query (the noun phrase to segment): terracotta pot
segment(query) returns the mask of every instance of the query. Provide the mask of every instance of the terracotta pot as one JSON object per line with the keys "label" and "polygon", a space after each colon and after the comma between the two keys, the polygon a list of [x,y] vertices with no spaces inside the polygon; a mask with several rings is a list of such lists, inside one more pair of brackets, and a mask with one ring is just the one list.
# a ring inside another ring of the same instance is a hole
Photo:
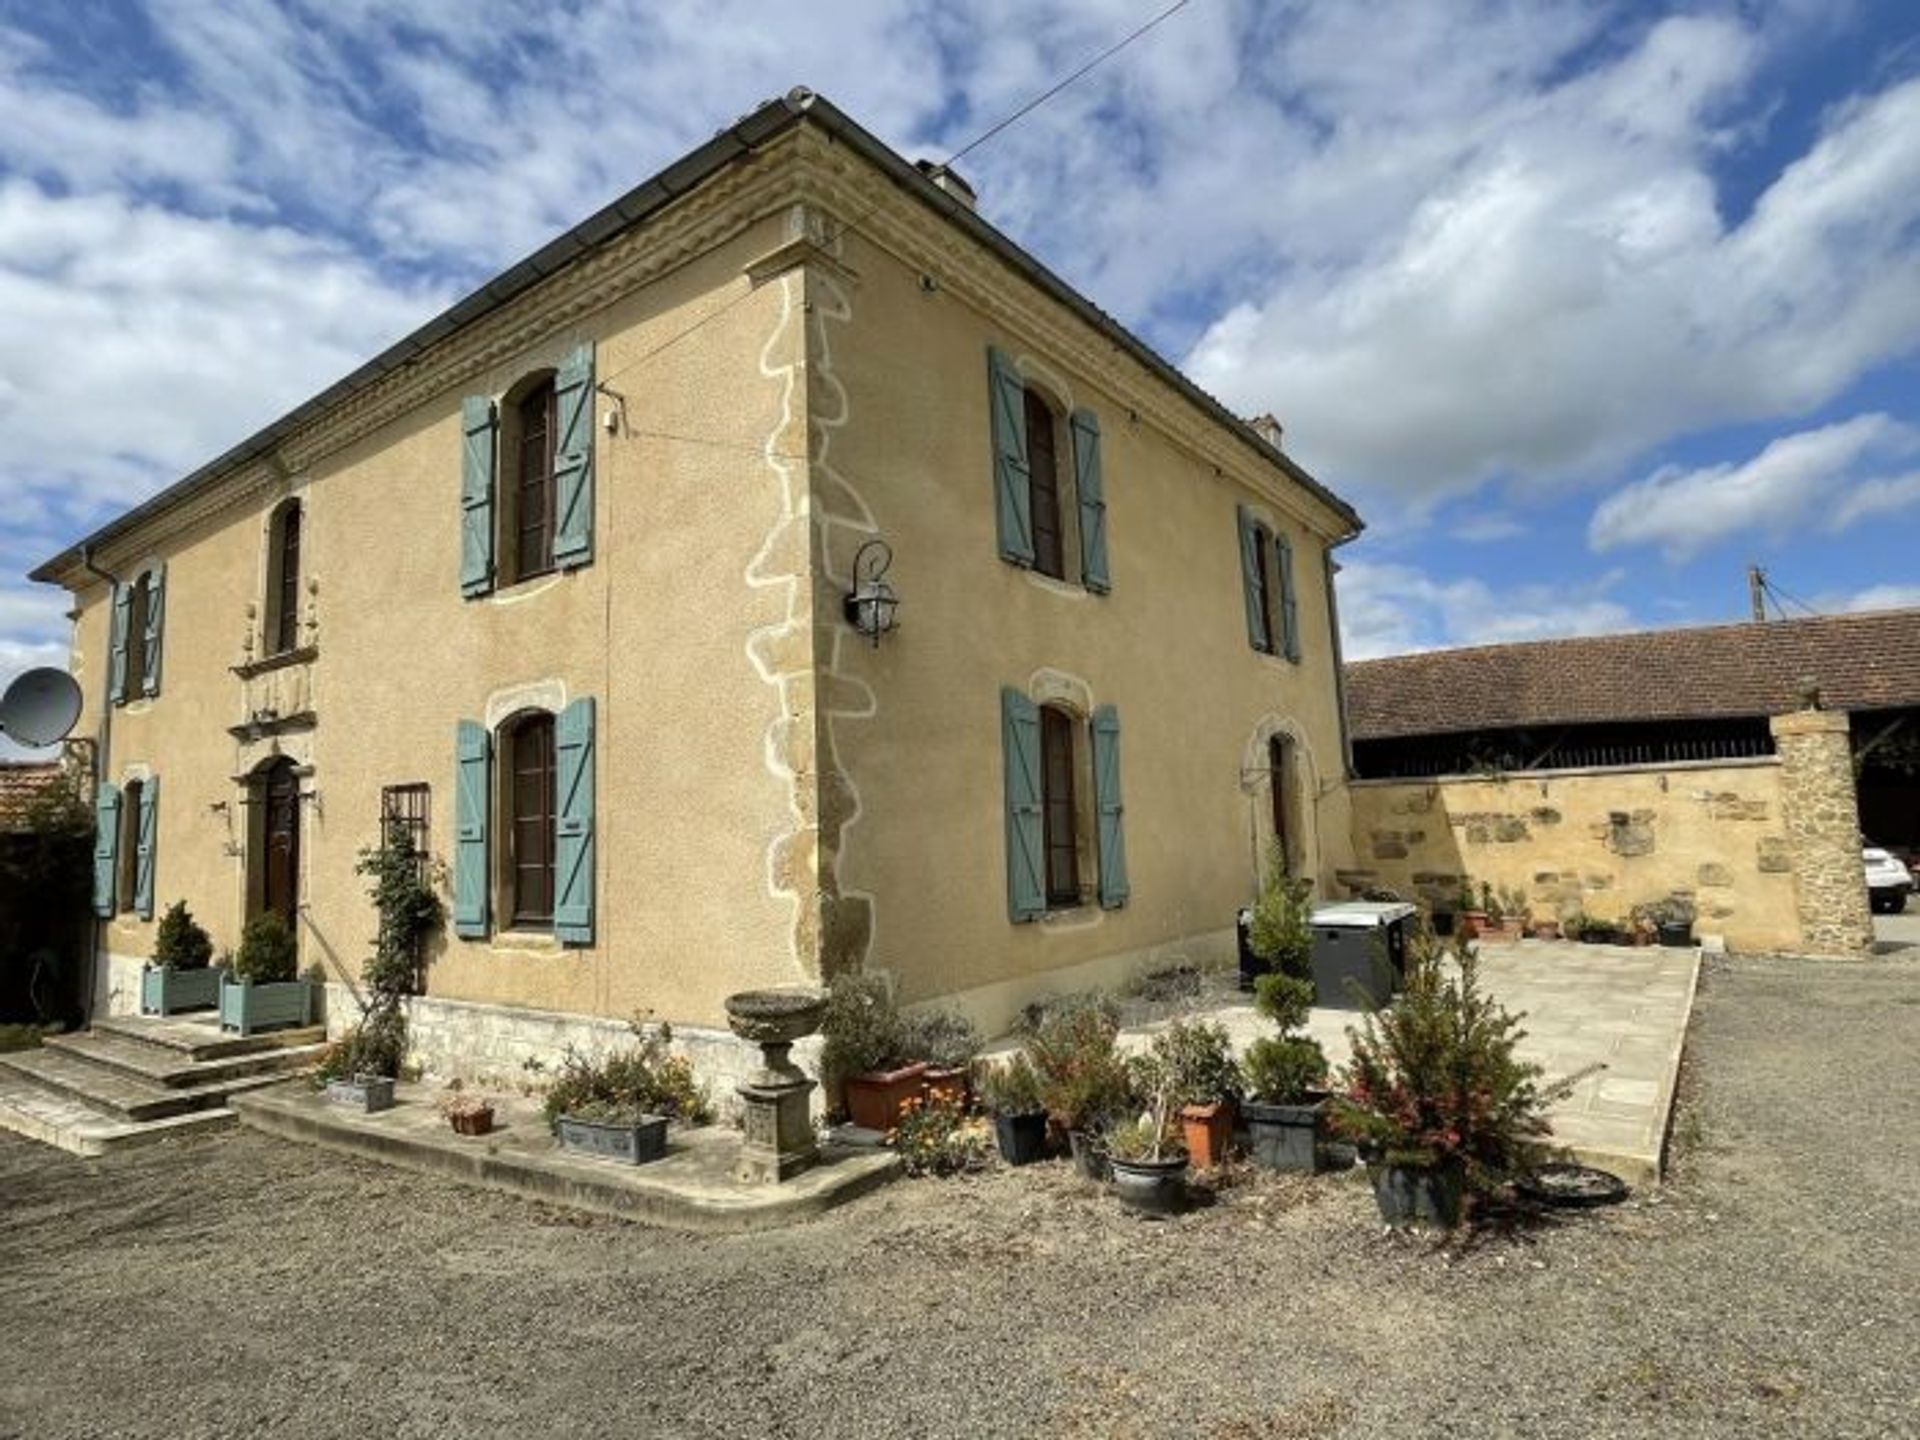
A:
{"label": "terracotta pot", "polygon": [[925,1090],[926,1065],[917,1063],[890,1071],[867,1072],[849,1077],[844,1081],[845,1107],[852,1124],[862,1128],[882,1132],[890,1131],[897,1125],[902,1105],[908,1100],[921,1098]]}
{"label": "terracotta pot", "polygon": [[1486,932],[1488,921],[1487,912],[1476,910],[1460,912],[1457,923],[1461,934],[1468,939],[1477,938]]}
{"label": "terracotta pot", "polygon": [[479,1111],[468,1113],[454,1113],[449,1116],[450,1125],[455,1133],[465,1136],[484,1136],[492,1131],[494,1119],[494,1111],[490,1106]]}
{"label": "terracotta pot", "polygon": [[1231,1146],[1235,1115],[1232,1102],[1216,1102],[1207,1105],[1185,1106],[1179,1112],[1189,1157],[1194,1167],[1204,1170],[1215,1168],[1224,1162]]}
{"label": "terracotta pot", "polygon": [[1534,924],[1532,931],[1534,938],[1542,940],[1557,940],[1561,938],[1561,928],[1558,921],[1541,921]]}
{"label": "terracotta pot", "polygon": [[1517,942],[1525,936],[1525,920],[1518,918],[1503,919],[1499,927],[1501,938],[1508,942]]}

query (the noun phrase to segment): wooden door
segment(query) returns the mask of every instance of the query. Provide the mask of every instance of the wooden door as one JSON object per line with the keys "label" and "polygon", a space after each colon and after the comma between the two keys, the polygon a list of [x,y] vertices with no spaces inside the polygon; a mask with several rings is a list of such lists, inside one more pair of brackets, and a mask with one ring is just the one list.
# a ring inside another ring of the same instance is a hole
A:
{"label": "wooden door", "polygon": [[291,762],[282,760],[269,769],[264,786],[264,839],[262,909],[277,910],[293,927],[298,896],[300,822],[298,780]]}

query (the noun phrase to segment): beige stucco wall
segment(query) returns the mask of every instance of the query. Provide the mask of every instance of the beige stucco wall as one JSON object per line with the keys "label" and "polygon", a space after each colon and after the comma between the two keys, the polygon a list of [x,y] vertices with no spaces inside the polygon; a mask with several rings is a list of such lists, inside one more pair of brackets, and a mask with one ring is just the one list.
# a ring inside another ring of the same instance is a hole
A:
{"label": "beige stucco wall", "polygon": [[[729,197],[694,224],[664,219],[645,283],[615,284],[604,258],[560,278],[420,363],[447,378],[345,444],[287,441],[268,475],[186,526],[169,519],[100,556],[123,574],[150,552],[168,561],[163,693],[113,713],[109,778],[145,767],[162,776],[156,901],[185,898],[222,946],[236,944],[246,908],[246,774],[278,748],[303,766],[302,961],[354,978],[375,928],[353,861],[376,838],[382,785],[430,782],[433,851],[452,856],[455,721],[502,719],[527,694],[548,705],[591,694],[597,705],[597,943],[571,950],[539,937],[442,941],[428,973],[434,1000],[616,1019],[638,1012],[714,1028],[730,990],[813,979],[835,964],[862,963],[894,973],[908,1002],[955,994],[991,1027],[1038,991],[1117,979],[1144,962],[1225,952],[1270,832],[1264,739],[1278,729],[1297,741],[1300,861],[1328,889],[1351,856],[1323,565],[1340,517],[1003,264],[801,132],[850,190],[828,198],[864,226],[854,236],[793,202],[814,181],[771,146],[718,184]],[[458,593],[460,397],[502,391],[584,339],[596,343],[596,376],[626,400],[618,432],[596,428],[595,559],[587,568],[467,602]],[[1023,927],[1007,920],[998,691],[1010,683],[1119,707],[1132,902]],[[1092,405],[1102,419],[1113,595],[1099,598],[1019,572],[997,558],[986,402],[985,345],[1009,348],[1068,405]],[[304,501],[303,568],[318,659],[244,681],[231,672],[259,625],[268,513],[295,492]],[[1255,653],[1245,640],[1235,504],[1248,503],[1293,537],[1304,654],[1300,665]],[[904,627],[875,650],[839,618],[852,549],[872,532],[893,544]],[[105,684],[106,589],[81,585],[74,657],[94,730]],[[319,715],[313,730],[241,741],[227,732],[261,704]],[[123,917],[109,926],[103,951],[126,961],[150,950],[153,925]]]}
{"label": "beige stucco wall", "polygon": [[[1050,313],[1010,275],[983,296],[956,282],[922,284],[947,263],[939,254],[902,258],[856,233],[841,253],[850,276],[818,268],[813,501],[821,521],[821,605],[838,602],[858,544],[877,533],[892,547],[901,628],[874,649],[840,628],[822,684],[842,701],[830,728],[847,822],[834,853],[840,889],[871,908],[867,964],[894,974],[906,1000],[952,994],[992,1028],[1038,992],[1120,979],[1133,967],[1183,954],[1217,955],[1230,947],[1233,913],[1255,893],[1258,860],[1271,834],[1264,737],[1278,727],[1297,740],[1303,865],[1328,883],[1347,859],[1348,830],[1325,574],[1328,514],[1251,454],[1245,473],[1227,475],[1115,394],[1136,368]],[[1114,911],[1092,905],[1025,925],[1008,919],[1000,693],[1008,685],[1086,710],[1110,703],[1119,710],[1130,902]],[[1014,567],[998,556],[986,362],[989,343],[1005,349],[1064,412],[1085,405],[1100,414],[1112,592],[1103,596]],[[1235,504],[1251,504],[1293,540],[1303,655],[1299,664],[1253,651],[1246,636]],[[849,958],[860,959],[863,916],[854,916]]]}
{"label": "beige stucco wall", "polygon": [[1581,910],[1597,918],[1622,921],[1635,905],[1683,895],[1698,904],[1697,932],[1722,935],[1735,949],[1795,949],[1800,939],[1794,880],[1786,839],[1781,766],[1773,760],[1411,781],[1357,781],[1351,787],[1356,860],[1341,878],[1353,890],[1383,884],[1411,897],[1450,905],[1462,875],[1522,894],[1537,917],[1562,919]]}

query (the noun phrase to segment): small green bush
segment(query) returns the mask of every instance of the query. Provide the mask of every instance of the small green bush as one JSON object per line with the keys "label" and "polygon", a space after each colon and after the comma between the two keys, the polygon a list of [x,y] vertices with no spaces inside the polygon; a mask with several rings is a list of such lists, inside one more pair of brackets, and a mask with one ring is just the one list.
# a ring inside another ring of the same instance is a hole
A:
{"label": "small green bush", "polygon": [[1255,983],[1255,1010],[1274,1023],[1283,1032],[1299,1028],[1307,1024],[1314,996],[1314,989],[1310,981],[1282,974],[1270,974],[1259,977]]}
{"label": "small green bush", "polygon": [[207,931],[194,920],[184,900],[178,900],[168,907],[156,930],[152,959],[154,965],[182,971],[204,969],[210,964],[214,945]]}
{"label": "small green bush", "polygon": [[1279,1036],[1259,1038],[1249,1046],[1243,1065],[1252,1099],[1265,1104],[1299,1104],[1325,1088],[1329,1066],[1319,1042],[1307,1036],[1291,1034],[1307,1023],[1314,991],[1310,981],[1273,973],[1256,981],[1256,1010],[1277,1025]]}
{"label": "small green bush", "polygon": [[1207,1105],[1240,1097],[1246,1082],[1233,1056],[1228,1032],[1218,1023],[1175,1020],[1154,1036],[1147,1053],[1133,1058],[1129,1066],[1136,1095],[1150,1097],[1164,1093],[1172,1107]]}
{"label": "small green bush", "polygon": [[1081,1002],[1057,1003],[1049,1007],[1028,1039],[1027,1049],[1039,1081],[1040,1095],[1053,1123],[1065,1131],[1100,1128],[1129,1105],[1131,1087],[1127,1063],[1117,1050],[1118,1020],[1111,1002],[1096,998]]}
{"label": "small green bush", "polygon": [[945,1069],[963,1068],[970,1065],[982,1048],[982,1037],[972,1020],[956,1011],[943,1009],[920,1014],[904,1020],[902,1047],[906,1058],[926,1062]]}
{"label": "small green bush", "polygon": [[297,973],[297,952],[294,936],[284,917],[276,910],[266,910],[247,922],[232,967],[234,978],[262,983],[294,981]]}
{"label": "small green bush", "polygon": [[1266,883],[1253,909],[1249,939],[1253,952],[1284,974],[1306,979],[1311,973],[1312,932],[1311,928],[1312,882],[1287,876],[1284,863],[1276,847]]}
{"label": "small green bush", "polygon": [[891,1068],[907,1057],[908,1032],[885,977],[868,972],[848,970],[835,975],[828,984],[828,996],[821,1027],[823,1036],[822,1068],[835,1083],[853,1075]]}
{"label": "small green bush", "polygon": [[370,1011],[361,1023],[345,1034],[324,1052],[315,1073],[320,1084],[333,1079],[365,1074],[399,1079],[405,1058],[407,1032],[404,1014],[396,1008]]}
{"label": "small green bush", "polygon": [[562,1060],[559,1075],[545,1095],[545,1113],[551,1127],[562,1116],[630,1124],[644,1116],[662,1116],[691,1124],[707,1124],[713,1116],[707,1090],[697,1080],[688,1059],[671,1053],[671,1027],[664,1024],[650,1030],[636,1020],[631,1026],[634,1044],[594,1061],[570,1046]]}
{"label": "small green bush", "polygon": [[1046,1109],[1041,1099],[1039,1076],[1025,1053],[1018,1053],[1004,1063],[985,1065],[978,1079],[977,1088],[982,1105],[994,1116],[1030,1115]]}

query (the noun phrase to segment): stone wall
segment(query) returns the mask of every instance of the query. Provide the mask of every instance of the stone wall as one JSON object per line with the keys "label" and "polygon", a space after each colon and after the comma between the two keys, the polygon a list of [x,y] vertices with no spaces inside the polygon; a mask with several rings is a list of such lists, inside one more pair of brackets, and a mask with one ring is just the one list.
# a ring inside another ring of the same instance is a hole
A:
{"label": "stone wall", "polygon": [[[1353,892],[1380,885],[1449,909],[1464,877],[1492,884],[1510,907],[1517,901],[1539,918],[1565,919],[1577,912],[1617,922],[1638,905],[1676,897],[1696,904],[1698,933],[1723,935],[1731,947],[1754,950],[1803,948],[1784,762],[1772,758],[1711,764],[1530,772],[1486,777],[1445,777],[1431,781],[1359,781],[1352,784],[1355,863],[1338,877]],[[1853,864],[1855,887],[1860,885],[1857,844]]]}
{"label": "stone wall", "polygon": [[1787,851],[1793,867],[1804,951],[1825,955],[1858,955],[1870,952],[1874,931],[1863,878],[1857,797],[1848,716],[1843,712],[1807,710],[1773,718],[1771,726],[1781,763]]}

